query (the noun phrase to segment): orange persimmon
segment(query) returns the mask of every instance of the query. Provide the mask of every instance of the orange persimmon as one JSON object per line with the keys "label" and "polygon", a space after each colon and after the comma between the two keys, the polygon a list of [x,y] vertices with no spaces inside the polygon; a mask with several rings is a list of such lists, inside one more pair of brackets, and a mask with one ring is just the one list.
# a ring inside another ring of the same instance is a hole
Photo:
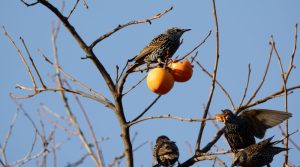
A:
{"label": "orange persimmon", "polygon": [[170,71],[173,76],[175,81],[178,82],[185,82],[189,80],[192,76],[193,72],[193,67],[189,60],[185,59],[184,61],[180,62],[173,62],[168,65],[168,67],[172,70]]}
{"label": "orange persimmon", "polygon": [[149,89],[153,92],[157,94],[161,95],[165,94],[171,90],[174,84],[174,79],[171,73],[167,70],[163,68],[155,68],[150,71],[147,76],[147,84]]}

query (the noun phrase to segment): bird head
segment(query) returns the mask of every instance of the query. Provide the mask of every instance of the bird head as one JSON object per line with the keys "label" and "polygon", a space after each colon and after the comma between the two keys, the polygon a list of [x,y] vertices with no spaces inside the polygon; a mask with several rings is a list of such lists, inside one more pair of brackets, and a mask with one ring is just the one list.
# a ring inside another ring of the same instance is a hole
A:
{"label": "bird head", "polygon": [[222,109],[222,114],[217,114],[215,115],[216,119],[220,122],[227,123],[225,122],[230,122],[235,116],[232,112],[231,110],[227,109],[223,110]]}
{"label": "bird head", "polygon": [[184,32],[190,31],[192,29],[183,29],[175,27],[173,27],[167,30],[166,31],[165,33],[175,37],[180,38]]}
{"label": "bird head", "polygon": [[159,136],[156,140],[156,143],[160,143],[165,141],[169,141],[170,140],[167,136],[163,135]]}
{"label": "bird head", "polygon": [[247,162],[247,155],[245,151],[243,150],[241,151],[240,151],[234,154],[234,156],[231,167],[238,166],[242,165]]}

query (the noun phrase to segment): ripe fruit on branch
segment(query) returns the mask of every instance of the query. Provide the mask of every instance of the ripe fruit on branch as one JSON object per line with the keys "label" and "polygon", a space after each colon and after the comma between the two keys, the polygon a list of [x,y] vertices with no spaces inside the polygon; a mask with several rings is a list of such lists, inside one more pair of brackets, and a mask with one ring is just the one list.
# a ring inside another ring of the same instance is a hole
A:
{"label": "ripe fruit on branch", "polygon": [[172,70],[170,71],[173,76],[175,81],[178,82],[185,82],[189,80],[192,76],[193,72],[193,67],[190,61],[186,59],[181,62],[173,62],[168,65],[168,67]]}
{"label": "ripe fruit on branch", "polygon": [[161,68],[154,68],[148,73],[147,78],[147,84],[149,89],[153,92],[157,94],[161,95],[165,94],[171,90],[174,84],[174,79],[172,75],[167,69]]}

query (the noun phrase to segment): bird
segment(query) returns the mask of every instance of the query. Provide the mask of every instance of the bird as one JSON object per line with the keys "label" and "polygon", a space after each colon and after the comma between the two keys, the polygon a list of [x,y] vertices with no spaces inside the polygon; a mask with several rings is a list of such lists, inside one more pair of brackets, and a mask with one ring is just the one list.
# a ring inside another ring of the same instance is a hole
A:
{"label": "bird", "polygon": [[167,167],[171,167],[178,161],[179,155],[179,151],[177,146],[174,141],[171,141],[167,136],[163,135],[161,135],[156,139],[156,143],[153,151],[153,155],[156,159],[158,163],[158,164],[153,167],[157,167],[162,166]]}
{"label": "bird", "polygon": [[274,136],[269,138],[268,138],[256,144],[251,145],[245,148],[240,151],[234,153],[233,164],[232,162],[232,167],[236,166],[249,167],[261,167],[267,165],[271,163],[275,155],[280,153],[280,152],[289,150],[289,148],[285,148],[277,147],[273,146],[283,141],[283,139],[277,141],[271,142]]}
{"label": "bird", "polygon": [[240,149],[246,148],[246,147],[256,143],[255,137],[262,139],[265,134],[267,129],[275,126],[292,117],[291,113],[274,110],[266,109],[251,109],[242,111],[239,115],[235,115],[231,110],[227,109],[222,110],[222,114],[216,114],[216,119],[221,122],[225,123],[224,131],[224,135],[230,147],[233,151]]}
{"label": "bird", "polygon": [[137,67],[146,63],[148,68],[151,63],[157,63],[161,64],[164,63],[173,56],[181,44],[180,39],[184,32],[190,31],[192,29],[184,29],[176,27],[173,27],[166,30],[166,31],[159,35],[154,38],[148,45],[144,47],[144,49],[140,51],[140,53],[131,59],[128,60],[128,62],[133,62],[134,60],[134,64],[130,67],[128,71],[132,71],[133,70]]}

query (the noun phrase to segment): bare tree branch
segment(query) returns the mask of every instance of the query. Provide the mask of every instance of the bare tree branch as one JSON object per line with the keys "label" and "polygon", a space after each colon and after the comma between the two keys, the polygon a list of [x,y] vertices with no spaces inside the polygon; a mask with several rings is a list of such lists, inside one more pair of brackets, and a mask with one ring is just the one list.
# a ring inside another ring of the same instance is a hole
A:
{"label": "bare tree branch", "polygon": [[[216,83],[228,99],[230,104],[231,104],[231,105],[233,109],[235,105],[234,104],[231,97],[228,92],[227,90],[226,92],[226,90],[218,80],[216,80]],[[211,78],[213,78],[213,75],[212,75],[207,71],[203,65],[198,62],[200,61],[194,60],[196,63],[201,69],[201,70]]]}
{"label": "bare tree branch", "polygon": [[4,26],[1,28],[3,28],[3,32],[4,34],[8,39],[14,47],[18,53],[23,63],[24,64],[27,71],[29,75],[33,85],[35,89],[37,88],[35,80],[29,67],[23,55],[19,49],[16,45],[12,38],[10,36],[7,32]]}
{"label": "bare tree branch", "polygon": [[[219,58],[219,30],[217,17],[217,13],[215,4],[215,0],[212,0],[213,12],[214,16],[214,20],[216,31],[216,41],[215,58],[215,63],[213,73],[212,82],[209,95],[208,98],[208,102],[207,102],[205,110],[204,110],[202,118],[205,119],[206,119],[210,106],[215,88],[216,79],[218,66]],[[200,145],[205,125],[205,122],[201,122],[201,123],[197,140],[195,148],[197,153],[199,150],[200,152]]]}
{"label": "bare tree branch", "polygon": [[28,3],[23,0],[19,0],[28,7],[33,6],[39,3],[38,1],[33,3]]}
{"label": "bare tree branch", "polygon": [[64,167],[76,167],[81,165],[81,163],[82,165],[84,161],[89,155],[88,154],[84,154],[80,159],[73,163],[70,163],[66,166]]}
{"label": "bare tree branch", "polygon": [[194,118],[184,118],[176,116],[173,116],[169,114],[169,115],[153,116],[139,119],[132,121],[127,125],[130,126],[131,126],[140,122],[148,120],[157,119],[163,119],[161,118],[170,119],[175,119],[180,121],[195,122],[204,122],[210,120],[215,120],[215,118],[198,119]]}
{"label": "bare tree branch", "polygon": [[2,145],[0,145],[2,158],[3,159],[2,164],[5,164],[2,166],[6,166],[8,162],[7,161],[6,152],[6,148],[9,140],[12,134],[13,130],[14,127],[18,116],[20,112],[20,110],[17,110],[17,111],[14,115],[10,124],[8,132],[6,136]]}
{"label": "bare tree branch", "polygon": [[141,83],[143,82],[141,81],[144,81],[146,79],[147,75],[146,75],[134,85],[128,90],[124,93],[123,92],[123,96],[124,96],[134,89],[135,88]]}
{"label": "bare tree branch", "polygon": [[76,1],[68,16],[66,17],[69,19],[71,15],[72,15],[76,8],[80,0],[76,0]]}
{"label": "bare tree branch", "polygon": [[80,87],[90,92],[98,98],[102,99],[102,102],[98,101],[113,110],[115,110],[114,107],[115,107],[114,104],[100,93],[97,92],[76,79],[65,71],[61,66],[56,65],[48,58],[42,53],[41,55],[43,56],[44,60],[56,68],[60,71],[62,75]]}
{"label": "bare tree branch", "polygon": [[[75,117],[75,116],[71,110],[70,106],[67,100],[67,98],[64,91],[60,91],[60,95],[67,113],[72,124],[74,126],[78,133],[80,139],[89,155],[95,162],[99,167],[102,167],[103,165],[103,164],[100,159],[97,158],[94,152],[88,142]],[[58,57],[57,47],[56,42],[58,30],[57,32],[53,27],[52,29],[52,42],[54,58],[54,61],[57,66],[59,66]],[[61,77],[60,72],[56,67],[57,76],[56,74],[57,82],[58,86],[61,88],[63,87],[63,83]],[[59,28],[58,29],[59,31]]]}
{"label": "bare tree branch", "polygon": [[198,157],[193,157],[183,163],[178,166],[179,167],[187,167],[191,166],[195,163],[201,161],[207,160],[211,160],[215,161],[222,167],[226,167],[226,165],[221,159],[216,156],[196,156]]}
{"label": "bare tree branch", "polygon": [[197,49],[205,43],[211,34],[212,30],[210,30],[208,34],[206,36],[201,43],[200,43],[188,53],[183,56],[183,57],[178,59],[178,61],[185,59],[185,58],[191,54]]}
{"label": "bare tree branch", "polygon": [[[263,77],[259,85],[252,95],[246,103],[245,105],[247,105],[251,103],[252,101],[256,96],[259,91],[263,85],[265,81],[265,79],[267,75],[270,63],[272,56],[273,51],[273,47],[271,47],[269,56],[266,67]],[[237,110],[237,112],[243,111],[242,110],[241,111],[239,107]]]}
{"label": "bare tree branch", "polygon": [[26,50],[27,54],[32,66],[33,66],[33,67],[35,71],[38,76],[39,79],[41,83],[43,88],[47,88],[46,87],[41,77],[35,64],[33,60],[27,47],[23,38],[21,36],[20,39],[23,45]]}
{"label": "bare tree branch", "polygon": [[57,16],[77,42],[78,44],[87,55],[92,61],[94,63],[98,70],[101,74],[105,81],[108,87],[112,94],[115,94],[116,90],[115,91],[115,86],[109,74],[106,70],[103,65],[100,61],[96,56],[92,50],[92,48],[89,48],[75,29],[69,22],[67,18],[68,17],[63,16],[63,14],[55,7],[46,0],[38,0],[38,2],[39,2],[46,7]]}
{"label": "bare tree branch", "polygon": [[156,102],[160,99],[161,95],[158,95],[150,105],[139,115],[131,121],[130,120],[131,123],[134,122],[143,116]]}
{"label": "bare tree branch", "polygon": [[240,107],[243,103],[246,96],[249,84],[251,73],[251,67],[249,63],[248,66],[248,71],[247,80],[243,95],[240,103],[238,107],[239,109]]}
{"label": "bare tree branch", "polygon": [[147,19],[141,20],[137,20],[131,21],[125,24],[121,25],[119,25],[111,31],[103,35],[94,41],[89,47],[91,49],[95,47],[98,43],[105,39],[109,37],[116,32],[128,26],[136,24],[147,23],[151,23],[151,21],[157,19],[161,17],[173,9],[173,7],[170,7],[170,8],[161,13],[156,14],[156,15],[151,17]]}
{"label": "bare tree branch", "polygon": [[[94,144],[96,149],[97,157],[99,161],[100,164],[101,162],[101,166],[105,166],[104,163],[102,152],[100,149],[98,144],[97,141],[94,129],[93,128],[92,124],[85,109],[79,99],[79,97],[74,94],[75,98],[76,101],[80,108],[80,110],[81,110],[88,125],[93,141]],[[69,82],[65,82],[68,86],[70,88],[72,87],[67,83]]]}
{"label": "bare tree branch", "polygon": [[290,60],[290,63],[287,71],[285,75],[286,75],[287,79],[289,77],[291,70],[295,67],[293,61],[294,63],[294,59],[297,47],[297,43],[298,29],[298,23],[295,24],[294,39],[294,45],[292,53]]}

